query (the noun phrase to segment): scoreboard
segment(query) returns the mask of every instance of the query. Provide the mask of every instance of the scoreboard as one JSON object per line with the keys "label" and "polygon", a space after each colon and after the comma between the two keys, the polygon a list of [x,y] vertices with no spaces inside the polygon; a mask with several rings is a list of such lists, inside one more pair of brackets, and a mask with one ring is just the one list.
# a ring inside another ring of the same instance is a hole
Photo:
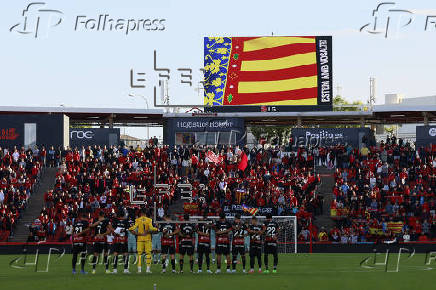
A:
{"label": "scoreboard", "polygon": [[332,110],[332,36],[293,36],[277,37],[272,36],[268,37],[204,37],[204,104],[207,111],[219,112],[308,111]]}

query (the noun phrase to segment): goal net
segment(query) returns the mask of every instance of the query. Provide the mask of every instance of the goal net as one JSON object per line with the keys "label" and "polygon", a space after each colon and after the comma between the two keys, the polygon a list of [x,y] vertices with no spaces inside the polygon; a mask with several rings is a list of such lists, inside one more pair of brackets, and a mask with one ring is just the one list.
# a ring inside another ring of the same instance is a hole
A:
{"label": "goal net", "polygon": [[[297,253],[297,220],[296,216],[273,216],[273,220],[279,225],[278,242],[278,249],[279,253]],[[129,187],[130,203],[133,205],[142,205],[146,204],[145,200],[145,190],[136,189],[133,185]],[[166,193],[169,189],[169,185],[159,184],[154,186]],[[199,223],[199,220],[203,217],[197,216],[191,216],[189,223]],[[249,224],[252,216],[241,216],[241,219],[244,223]],[[153,204],[153,220],[157,221],[156,216],[156,203]],[[259,222],[263,224],[265,220],[266,216],[256,216]],[[208,220],[216,221],[220,217],[216,216],[209,216]],[[234,217],[232,216],[227,216],[227,220],[233,221]],[[184,223],[179,221],[172,221],[172,223]],[[212,230],[211,237],[213,240],[214,234]],[[191,186],[188,184],[183,184],[183,186]],[[192,188],[188,188],[188,193]],[[162,222],[156,222],[159,223],[164,223]]]}
{"label": "goal net", "polygon": [[[297,253],[297,220],[296,216],[273,216],[273,220],[279,225],[278,242],[278,249],[279,253]],[[248,225],[251,219],[251,216],[241,216],[241,220]],[[266,216],[256,216],[260,224],[264,224]],[[191,216],[190,219],[194,223],[202,218],[198,216]],[[208,219],[215,221],[220,218],[217,216],[209,216]],[[233,222],[234,216],[227,216],[226,219]],[[211,234],[211,238],[215,237],[213,231]]]}

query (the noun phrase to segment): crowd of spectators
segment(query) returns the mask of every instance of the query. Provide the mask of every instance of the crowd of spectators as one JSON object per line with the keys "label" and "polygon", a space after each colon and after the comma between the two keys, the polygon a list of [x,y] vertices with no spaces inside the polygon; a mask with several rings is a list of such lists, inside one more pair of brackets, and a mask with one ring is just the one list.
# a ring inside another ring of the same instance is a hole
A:
{"label": "crowd of spectators", "polygon": [[326,234],[328,240],[343,243],[373,241],[423,241],[436,240],[436,202],[435,198],[436,186],[436,151],[434,147],[419,148],[415,150],[411,144],[392,138],[376,146],[367,147],[363,146],[360,150],[349,147],[339,147],[335,148],[334,164],[336,169],[334,174],[335,184],[333,188],[334,199],[331,205],[331,212],[338,225]]}
{"label": "crowd of spectators", "polygon": [[15,147],[10,150],[0,147],[0,241],[6,241],[9,236],[13,234],[15,226],[27,204],[39,176],[40,170],[46,160],[44,158],[46,151],[43,146],[40,151],[38,148],[25,150],[24,148],[17,148]]}
{"label": "crowd of spectators", "polygon": [[[172,203],[188,195],[190,207],[184,209],[190,213],[197,215],[207,214],[216,215],[234,205],[257,208],[268,208],[276,215],[299,215],[299,223],[307,223],[308,218],[322,212],[322,201],[315,191],[320,176],[313,175],[313,155],[302,148],[296,152],[285,152],[279,147],[252,149],[227,146],[208,148],[199,146],[181,147],[174,149],[149,144],[146,148],[106,147],[97,146],[71,150],[67,149],[60,152],[59,168],[54,189],[45,194],[45,207],[34,224],[31,239],[36,240],[46,239],[61,240],[69,237],[73,214],[79,208],[85,208],[91,217],[101,210],[105,210],[109,214],[114,212],[120,207],[127,208],[132,207],[130,192],[130,184],[135,188],[135,201],[141,200],[149,208],[157,205],[158,215],[162,215]],[[192,194],[186,194],[190,187],[192,187]]]}
{"label": "crowd of spectators", "polygon": [[[56,150],[50,148],[47,153],[17,150],[19,157],[14,159],[12,152],[2,151],[1,180],[7,175],[8,185],[0,184],[0,201],[5,196],[1,205],[2,228],[11,230],[10,220],[16,220],[24,206],[41,164],[58,167],[55,187],[44,195],[45,205],[40,216],[33,224],[31,239],[66,240],[71,233],[72,214],[80,208],[86,209],[90,217],[96,216],[101,209],[110,214],[116,212],[118,208],[131,208],[139,206],[132,203],[132,195],[135,202],[142,201],[149,209],[156,203],[158,216],[163,216],[171,204],[183,197],[190,197],[184,211],[194,215],[217,215],[221,212],[233,214],[242,207],[271,210],[274,215],[298,215],[298,240],[308,241],[312,232],[312,239],[316,241],[351,243],[386,240],[409,241],[424,241],[436,239],[436,202],[435,198],[436,182],[436,154],[432,148],[416,148],[401,140],[391,139],[376,146],[356,148],[346,145],[310,148],[288,152],[283,146],[244,148],[236,146],[181,146],[174,149],[149,143],[146,147],[104,147],[96,146],[78,149]],[[322,211],[324,198],[316,193],[316,186],[320,184],[320,176],[314,173],[315,165],[334,169],[333,201],[331,205],[331,215],[335,222],[334,228],[317,228],[312,222]],[[19,180],[25,178],[25,185]]]}

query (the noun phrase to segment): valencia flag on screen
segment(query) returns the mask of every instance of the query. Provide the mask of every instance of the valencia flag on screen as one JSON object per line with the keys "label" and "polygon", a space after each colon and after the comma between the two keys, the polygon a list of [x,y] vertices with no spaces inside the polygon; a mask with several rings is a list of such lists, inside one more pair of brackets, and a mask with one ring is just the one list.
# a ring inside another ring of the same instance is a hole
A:
{"label": "valencia flag on screen", "polygon": [[296,37],[291,36],[287,37],[208,37],[204,38],[204,64],[205,74],[204,85],[205,89],[204,104],[212,108],[223,108],[236,107],[242,111],[249,106],[257,111],[264,111],[266,106],[272,106],[288,110],[293,110],[298,107],[322,107],[322,111],[331,109],[332,95],[331,37],[318,37],[310,36]]}

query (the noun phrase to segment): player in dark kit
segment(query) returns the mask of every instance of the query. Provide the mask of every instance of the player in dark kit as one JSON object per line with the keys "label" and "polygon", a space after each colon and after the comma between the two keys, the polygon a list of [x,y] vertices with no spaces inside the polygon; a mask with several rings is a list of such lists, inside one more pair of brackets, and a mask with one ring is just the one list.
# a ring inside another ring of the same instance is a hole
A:
{"label": "player in dark kit", "polygon": [[112,226],[114,230],[114,239],[113,248],[114,258],[113,273],[117,273],[117,268],[119,255],[123,255],[124,269],[124,274],[130,274],[128,267],[129,258],[128,255],[128,245],[127,247],[128,239],[127,234],[129,226],[128,222],[124,216],[124,212],[120,211],[117,214],[117,218],[112,221]]}
{"label": "player in dark kit", "polygon": [[[179,232],[174,223],[164,223],[160,225],[160,230],[162,233],[161,243],[162,255],[162,273],[166,273],[166,261],[167,255],[170,255],[172,270],[173,273],[175,273],[175,237]],[[165,221],[170,221],[170,217],[165,213],[164,218]]]}
{"label": "player in dark kit", "polygon": [[109,267],[108,260],[108,247],[106,237],[109,233],[113,231],[113,229],[107,218],[106,219],[103,211],[100,211],[97,221],[93,223],[90,227],[94,229],[93,248],[94,256],[92,261],[93,267],[92,274],[96,274],[96,270],[95,270],[97,262],[97,258],[99,254],[103,253],[105,266],[106,270],[106,273],[111,273],[108,268]]}
{"label": "player in dark kit", "polygon": [[[128,252],[131,254],[135,255],[136,251],[136,246],[137,244],[135,235],[129,231],[127,233],[128,241],[127,246],[128,244]],[[135,216],[134,212],[130,211],[127,220],[127,222],[129,226],[129,228],[133,227],[135,223]]]}
{"label": "player in dark kit", "polygon": [[73,225],[72,246],[72,255],[73,253],[72,262],[72,273],[76,275],[76,267],[78,256],[79,254],[80,256],[81,270],[81,274],[87,274],[84,270],[85,263],[86,257],[86,234],[89,230],[88,226],[88,222],[85,217],[84,212],[80,211],[78,216],[75,220]]}
{"label": "player in dark kit", "polygon": [[251,222],[252,223],[248,226],[247,231],[249,233],[250,237],[250,248],[249,252],[250,260],[250,269],[249,273],[254,273],[254,269],[255,259],[257,257],[259,269],[259,273],[262,273],[261,266],[262,238],[263,231],[263,227],[259,224],[258,223],[257,218],[253,215]]}
{"label": "player in dark kit", "polygon": [[278,259],[277,240],[277,236],[279,231],[279,227],[277,223],[272,220],[272,215],[267,213],[265,223],[263,227],[263,232],[265,233],[265,237],[264,254],[265,273],[269,273],[268,264],[268,255],[271,254],[273,255],[273,273],[276,273],[277,269]]}
{"label": "player in dark kit", "polygon": [[277,266],[279,259],[277,252],[277,236],[279,232],[279,227],[277,223],[272,220],[272,216],[270,213],[266,215],[266,220],[263,226],[263,231],[265,234],[265,241],[264,254],[263,258],[265,265],[265,273],[269,273],[268,266],[268,255],[273,255],[274,259],[274,264],[273,273],[277,273]]}
{"label": "player in dark kit", "polygon": [[[210,269],[210,256],[211,248],[210,244],[211,242],[210,237],[211,225],[209,224],[203,223],[199,223],[197,228],[198,242],[197,253],[198,251],[198,273],[202,273],[203,257],[204,255],[205,257],[208,274],[213,272]],[[207,215],[204,215],[201,221],[207,221]]]}
{"label": "player in dark kit", "polygon": [[241,257],[243,267],[243,271],[245,274],[246,259],[245,252],[246,254],[245,243],[246,229],[246,225],[242,222],[240,218],[240,214],[235,215],[235,219],[234,223],[232,227],[233,231],[232,252],[232,272],[236,272],[236,266],[238,255],[238,253]]}
{"label": "player in dark kit", "polygon": [[229,235],[232,231],[232,226],[226,219],[224,213],[221,212],[219,220],[215,224],[216,246],[215,250],[217,255],[217,268],[216,273],[221,273],[221,259],[222,255],[225,255],[227,260],[227,273],[231,273],[230,267],[231,263],[230,254],[230,242]]}
{"label": "player in dark kit", "polygon": [[[187,223],[181,223],[179,229],[180,229],[179,233],[180,239],[179,246],[179,250],[180,258],[179,256],[180,269],[180,273],[183,273],[184,257],[186,253],[189,257],[190,265],[190,269],[192,273],[193,271],[193,267],[194,263],[193,259],[194,247],[193,239],[195,232],[195,227],[193,224]],[[189,221],[189,215],[185,213],[184,217],[184,221]]]}

